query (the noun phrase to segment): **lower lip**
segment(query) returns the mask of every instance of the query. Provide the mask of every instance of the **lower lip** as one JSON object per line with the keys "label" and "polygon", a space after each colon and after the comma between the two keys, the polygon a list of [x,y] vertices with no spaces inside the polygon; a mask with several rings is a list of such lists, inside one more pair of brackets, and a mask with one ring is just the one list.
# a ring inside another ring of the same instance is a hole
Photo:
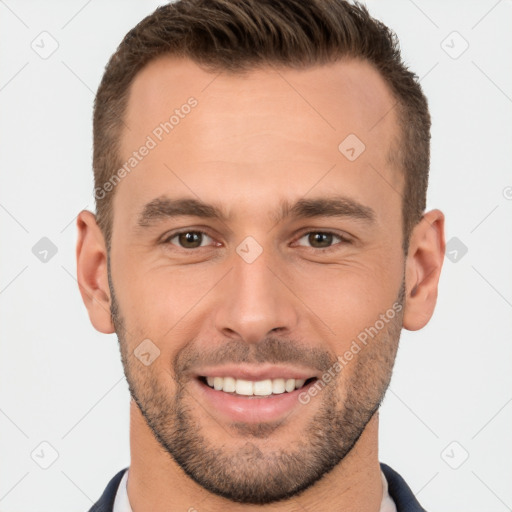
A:
{"label": "lower lip", "polygon": [[293,391],[266,397],[256,396],[244,396],[231,394],[213,389],[199,379],[195,379],[194,382],[198,386],[200,394],[209,404],[211,409],[224,416],[231,421],[249,423],[256,423],[276,421],[291,413],[295,409],[303,406],[299,400],[299,395],[309,389],[309,387],[315,384],[316,380],[312,381],[307,385]]}

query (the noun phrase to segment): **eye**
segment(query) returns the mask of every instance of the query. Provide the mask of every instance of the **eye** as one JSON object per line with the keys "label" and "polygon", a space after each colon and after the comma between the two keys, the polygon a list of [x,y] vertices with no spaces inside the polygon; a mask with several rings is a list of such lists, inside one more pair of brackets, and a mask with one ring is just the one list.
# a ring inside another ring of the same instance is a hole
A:
{"label": "eye", "polygon": [[173,234],[165,239],[163,243],[169,243],[180,247],[186,249],[193,249],[210,245],[213,241],[213,239],[205,233],[200,231],[184,231],[182,232]]}
{"label": "eye", "polygon": [[303,246],[309,246],[313,248],[320,249],[324,249],[329,248],[336,244],[344,242],[345,243],[351,243],[348,239],[330,232],[322,232],[311,232],[307,233],[297,240],[297,244]]}

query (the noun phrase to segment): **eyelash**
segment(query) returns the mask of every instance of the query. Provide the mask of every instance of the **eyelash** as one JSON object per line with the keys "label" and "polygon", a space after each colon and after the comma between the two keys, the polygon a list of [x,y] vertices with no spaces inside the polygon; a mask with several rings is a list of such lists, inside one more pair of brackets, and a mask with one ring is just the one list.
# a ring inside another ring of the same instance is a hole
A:
{"label": "eyelash", "polygon": [[[320,248],[301,246],[315,251],[319,251],[326,253],[336,249],[338,245],[353,244],[352,240],[347,237],[331,231],[325,230],[310,230],[302,233],[296,238],[295,243],[306,236],[312,234],[316,234],[331,235],[335,238],[339,239],[340,241],[326,248]],[[173,233],[165,237],[162,241],[163,244],[170,244],[186,251],[192,251],[207,247],[205,246],[200,246],[196,248],[188,249],[175,244],[171,244],[171,240],[183,234],[190,233],[196,233],[211,238],[213,241],[213,237],[211,236],[205,231],[197,229],[188,229]]]}
{"label": "eyelash", "polygon": [[172,233],[168,235],[163,238],[161,243],[164,245],[173,245],[179,249],[186,251],[191,251],[201,249],[203,249],[208,246],[202,246],[195,248],[189,249],[181,246],[177,244],[172,244],[171,241],[181,235],[189,233],[194,233],[202,235],[210,238],[213,240],[215,239],[205,231],[200,229],[187,229]]}
{"label": "eyelash", "polygon": [[302,233],[296,240],[297,242],[306,236],[311,234],[315,234],[330,235],[334,238],[339,239],[339,242],[333,244],[328,247],[324,248],[317,248],[313,247],[301,246],[315,251],[315,252],[320,251],[323,253],[327,253],[338,249],[340,245],[345,245],[352,244],[352,240],[347,237],[329,230],[326,231],[322,230],[310,230]]}

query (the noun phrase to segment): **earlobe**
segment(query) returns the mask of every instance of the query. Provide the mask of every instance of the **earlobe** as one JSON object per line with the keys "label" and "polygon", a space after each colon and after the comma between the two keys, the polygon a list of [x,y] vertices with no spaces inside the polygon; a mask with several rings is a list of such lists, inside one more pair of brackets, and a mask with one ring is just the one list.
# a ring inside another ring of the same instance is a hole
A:
{"label": "earlobe", "polygon": [[410,235],[409,250],[406,262],[406,290],[405,307],[403,321],[403,327],[409,330],[417,330],[423,328],[432,317],[437,299],[438,285],[445,252],[444,225],[444,214],[438,210],[433,210],[424,214],[421,220]]}
{"label": "earlobe", "polygon": [[103,333],[108,334],[115,332],[110,310],[110,292],[108,284],[107,259],[107,252],[104,238],[94,215],[90,212],[85,210],[80,212],[77,219],[78,239],[76,251],[77,261],[77,278],[80,292],[89,315],[90,321],[97,330]]}

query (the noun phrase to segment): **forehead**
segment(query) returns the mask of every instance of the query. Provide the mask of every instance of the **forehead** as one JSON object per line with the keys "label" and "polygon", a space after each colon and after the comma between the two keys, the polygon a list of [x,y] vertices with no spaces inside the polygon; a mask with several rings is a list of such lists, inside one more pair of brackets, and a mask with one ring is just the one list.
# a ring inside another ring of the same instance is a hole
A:
{"label": "forehead", "polygon": [[131,194],[135,204],[177,189],[209,199],[220,197],[242,204],[241,196],[264,203],[269,201],[269,194],[278,202],[286,195],[300,197],[313,187],[323,193],[341,186],[345,190],[336,190],[360,199],[373,188],[376,200],[379,191],[392,194],[392,190],[383,190],[387,186],[396,191],[402,188],[402,173],[390,168],[388,155],[398,133],[394,98],[379,73],[369,63],[352,60],[301,70],[268,66],[241,74],[207,72],[191,60],[163,57],[152,62],[137,75],[131,87],[124,119],[127,127],[121,137],[120,158],[124,162],[150,140],[151,150],[136,163],[136,167],[116,190],[116,195]]}

